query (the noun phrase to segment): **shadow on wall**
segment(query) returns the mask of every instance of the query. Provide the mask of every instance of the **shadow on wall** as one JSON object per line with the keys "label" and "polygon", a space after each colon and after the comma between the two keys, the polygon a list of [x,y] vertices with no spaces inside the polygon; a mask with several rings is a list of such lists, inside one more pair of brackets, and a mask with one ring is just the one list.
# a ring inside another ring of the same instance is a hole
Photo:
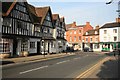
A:
{"label": "shadow on wall", "polygon": [[120,74],[117,72],[120,70],[118,70],[120,63],[117,61],[119,60],[113,57],[115,59],[112,59],[108,61],[104,62],[100,69],[100,70],[96,75],[97,77],[102,79],[107,78],[107,79],[110,78],[117,80],[118,80],[118,76],[120,76]]}

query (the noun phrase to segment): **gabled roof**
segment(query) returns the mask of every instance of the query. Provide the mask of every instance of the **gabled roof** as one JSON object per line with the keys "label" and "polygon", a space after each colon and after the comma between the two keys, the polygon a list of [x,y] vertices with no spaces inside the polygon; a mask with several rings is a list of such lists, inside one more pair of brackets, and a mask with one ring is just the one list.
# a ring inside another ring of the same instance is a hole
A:
{"label": "gabled roof", "polygon": [[60,22],[65,22],[65,18],[63,17],[61,17],[60,20]]}
{"label": "gabled roof", "polygon": [[[93,30],[89,30],[84,33],[83,36],[90,36],[95,35],[99,35],[99,29],[95,29]],[[95,31],[97,31],[97,34],[95,34]],[[88,33],[87,35],[85,34]]]}
{"label": "gabled roof", "polygon": [[[2,16],[8,16],[11,11],[14,7],[18,1],[19,0],[13,0],[13,2],[2,2]],[[37,15],[35,11],[35,7],[27,3],[26,0],[24,0],[24,2],[26,6],[28,11],[29,11],[30,15],[32,18],[31,19],[33,23],[38,23],[39,21],[37,17]]]}
{"label": "gabled roof", "polygon": [[57,20],[59,18],[59,14],[53,14],[52,16],[53,20]]}
{"label": "gabled roof", "polygon": [[61,23],[64,23],[64,28],[66,32],[65,20],[65,18],[63,17],[61,17],[60,20]]}
{"label": "gabled roof", "polygon": [[47,14],[50,9],[49,5],[48,7],[39,7],[35,8],[37,16],[41,19],[41,23],[42,25]]}
{"label": "gabled roof", "polygon": [[29,4],[27,6],[30,14],[32,17],[33,22],[35,23],[39,23],[40,21],[40,20],[37,16],[35,9],[35,7]]}
{"label": "gabled roof", "polygon": [[103,25],[100,29],[103,28],[109,28],[120,27],[120,22],[115,22],[111,23],[107,23]]}

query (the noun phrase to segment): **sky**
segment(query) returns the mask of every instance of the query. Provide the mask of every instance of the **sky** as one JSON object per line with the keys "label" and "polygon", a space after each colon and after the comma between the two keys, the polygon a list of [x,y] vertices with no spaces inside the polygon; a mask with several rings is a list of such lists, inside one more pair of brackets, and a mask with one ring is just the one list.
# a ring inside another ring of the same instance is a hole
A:
{"label": "sky", "polygon": [[115,22],[116,18],[118,17],[118,13],[115,11],[118,10],[118,6],[117,2],[119,2],[115,0],[112,4],[106,5],[106,2],[108,2],[111,0],[101,0],[101,2],[97,0],[91,0],[91,3],[90,0],[68,0],[70,1],[66,0],[61,1],[59,0],[54,1],[56,0],[49,1],[43,0],[42,1],[38,0],[27,0],[29,4],[36,6],[34,7],[39,7],[50,6],[52,11],[52,14],[59,14],[61,18],[62,17],[63,17],[64,15],[66,24],[69,24],[75,21],[76,21],[77,26],[78,25],[84,25],[87,23],[85,22],[90,22],[90,24],[94,27],[98,25],[100,26],[100,27],[106,23],[111,22]]}

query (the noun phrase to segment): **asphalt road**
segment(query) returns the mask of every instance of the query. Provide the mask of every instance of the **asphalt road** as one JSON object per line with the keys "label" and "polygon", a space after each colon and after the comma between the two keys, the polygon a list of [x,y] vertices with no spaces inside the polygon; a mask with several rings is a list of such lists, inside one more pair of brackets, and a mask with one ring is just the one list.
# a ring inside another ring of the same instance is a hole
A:
{"label": "asphalt road", "polygon": [[43,61],[39,61],[25,64],[16,65],[4,67],[2,69],[2,77],[5,78],[74,78],[81,74],[82,72],[90,67],[96,63],[100,60],[106,56],[103,55],[95,54],[91,52],[87,53],[72,55],[65,57],[53,59]]}

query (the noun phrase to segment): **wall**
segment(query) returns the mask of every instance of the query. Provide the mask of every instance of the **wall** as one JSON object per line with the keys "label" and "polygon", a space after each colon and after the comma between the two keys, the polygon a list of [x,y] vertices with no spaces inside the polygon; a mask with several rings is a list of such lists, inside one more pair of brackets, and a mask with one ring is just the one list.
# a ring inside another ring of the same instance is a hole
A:
{"label": "wall", "polygon": [[51,42],[50,45],[50,53],[56,53],[56,41],[52,41],[54,46],[54,47],[51,46]]}
{"label": "wall", "polygon": [[[99,32],[100,36],[100,42],[114,42],[114,36],[117,36],[117,41],[115,42],[118,42],[118,36],[120,32],[120,30],[119,32],[117,27],[114,28],[106,28],[100,29],[100,34]],[[113,29],[117,29],[117,33],[113,33]],[[107,30],[107,34],[104,34],[104,30]],[[106,37],[106,40],[104,40],[104,37]]]}
{"label": "wall", "polygon": [[120,27],[118,27],[118,42],[120,42]]}
{"label": "wall", "polygon": [[[39,41],[40,43],[40,39],[38,39],[30,38],[29,43],[28,50],[29,48],[29,53],[37,53],[37,42]],[[35,42],[35,48],[30,48],[30,42]]]}

